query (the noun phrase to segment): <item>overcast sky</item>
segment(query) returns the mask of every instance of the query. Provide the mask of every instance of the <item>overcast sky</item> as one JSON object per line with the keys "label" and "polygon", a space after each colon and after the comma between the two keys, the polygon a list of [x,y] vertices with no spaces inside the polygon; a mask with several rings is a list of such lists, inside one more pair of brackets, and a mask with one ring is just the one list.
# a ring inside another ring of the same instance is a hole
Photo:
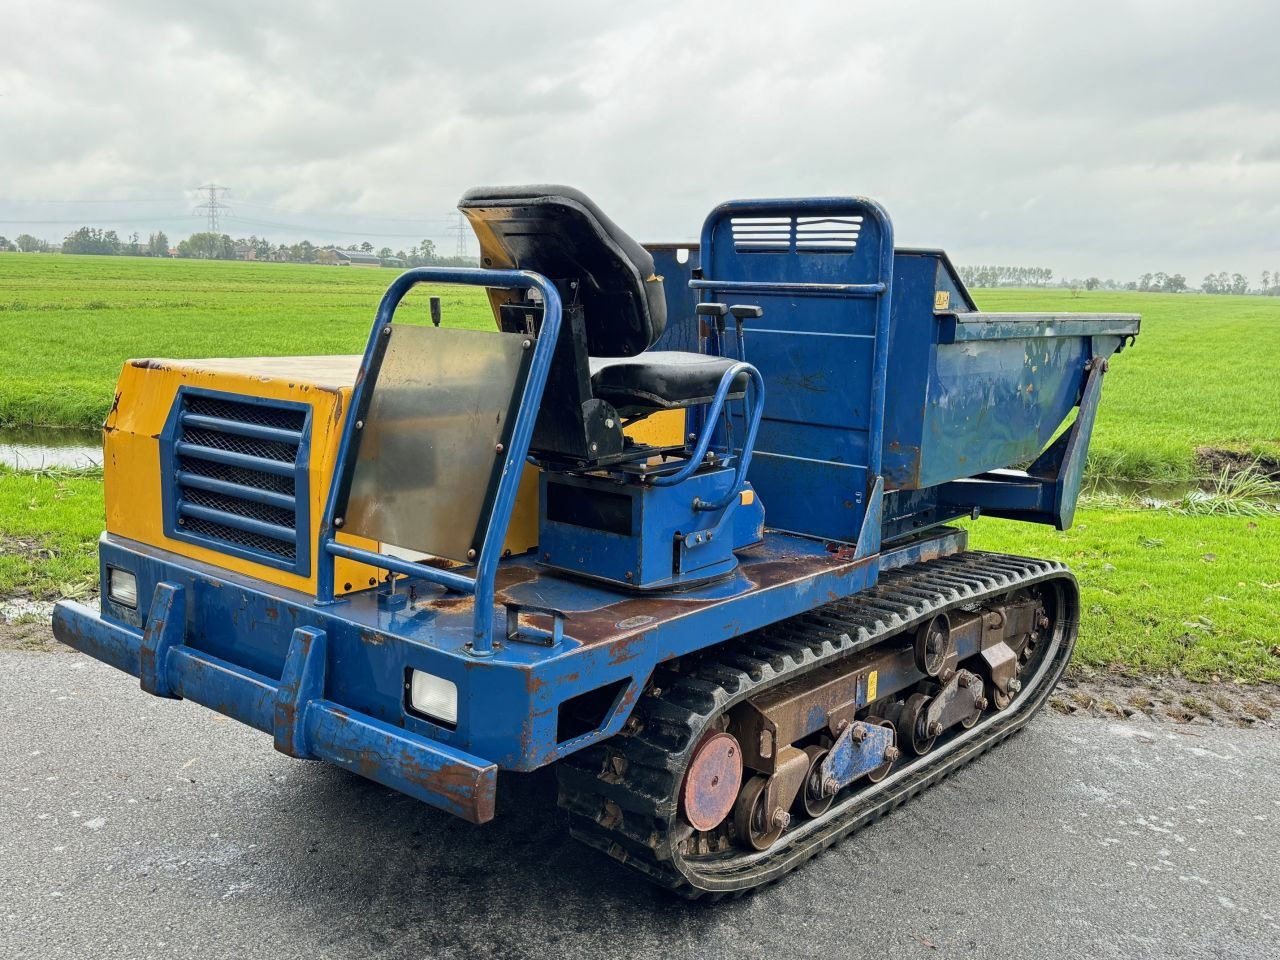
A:
{"label": "overcast sky", "polygon": [[1195,285],[1207,271],[1280,269],[1280,3],[1164,0],[941,2],[818,0],[755,2],[349,2],[239,2],[6,0],[0,36],[0,232],[57,239],[81,223],[181,237],[200,227],[193,188],[210,180],[232,187],[225,233],[406,248],[425,235],[450,250],[445,215],[465,188],[484,183],[563,182],[583,189],[639,240],[694,239],[709,208],[730,198],[858,193],[879,199],[894,217],[899,243],[946,247],[958,262],[1051,266],[1060,275],[1130,278],[1146,270],[1183,271]]}

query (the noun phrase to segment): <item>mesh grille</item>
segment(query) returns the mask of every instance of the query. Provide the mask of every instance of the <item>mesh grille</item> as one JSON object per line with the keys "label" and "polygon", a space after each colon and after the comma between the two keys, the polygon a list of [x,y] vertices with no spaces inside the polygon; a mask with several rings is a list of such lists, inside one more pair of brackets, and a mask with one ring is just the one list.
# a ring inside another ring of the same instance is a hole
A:
{"label": "mesh grille", "polygon": [[305,423],[305,411],[287,409],[261,404],[252,404],[202,396],[185,397],[185,411],[195,414],[237,422],[290,430],[301,431]]}
{"label": "mesh grille", "polygon": [[[237,485],[296,497],[295,510],[262,503],[252,498],[201,489],[174,481],[169,488],[169,522],[177,525],[173,532],[179,536],[198,537],[237,555],[256,554],[261,561],[271,557],[299,569],[299,536],[307,533],[305,507],[307,495],[307,478],[299,459],[307,422],[307,410],[264,403],[248,403],[231,398],[183,393],[181,412],[218,419],[223,429],[204,429],[185,424],[179,416],[173,441],[233,453],[256,460],[260,465],[287,464],[296,468],[284,476],[250,465],[230,465],[217,462],[213,454],[172,456],[165,469],[170,478],[179,471]],[[223,519],[245,518],[281,527],[294,533],[294,539],[287,541],[240,529],[220,520],[183,516],[183,504],[218,512]],[[267,440],[242,435],[242,430],[253,425],[297,432],[298,442]]]}
{"label": "mesh grille", "polygon": [[239,436],[218,431],[193,428],[183,429],[183,440],[189,443],[273,461],[289,463],[295,461],[297,448],[294,444]]}
{"label": "mesh grille", "polygon": [[254,488],[290,495],[294,494],[294,479],[289,476],[283,476],[236,466],[227,465],[192,457],[183,456],[179,458],[179,466],[181,470],[198,475]]}
{"label": "mesh grille", "polygon": [[296,558],[296,544],[240,530],[211,521],[194,518],[185,518],[183,529],[193,534],[225,542],[252,550],[270,554],[293,562]]}
{"label": "mesh grille", "polygon": [[182,499],[188,503],[292,529],[296,523],[293,511],[245,499],[187,487],[182,487]]}

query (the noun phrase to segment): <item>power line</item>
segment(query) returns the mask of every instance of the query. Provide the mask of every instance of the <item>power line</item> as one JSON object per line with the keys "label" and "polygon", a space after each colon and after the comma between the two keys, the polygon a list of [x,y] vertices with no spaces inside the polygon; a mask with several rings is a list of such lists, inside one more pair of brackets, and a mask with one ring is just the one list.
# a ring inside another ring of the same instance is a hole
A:
{"label": "power line", "polygon": [[226,219],[234,222],[269,228],[301,231],[316,234],[338,234],[352,236],[404,239],[422,239],[422,233],[385,233],[374,230],[347,230],[335,228],[286,223],[234,215],[230,215]]}
{"label": "power line", "polygon": [[468,257],[468,236],[470,232],[465,218],[460,212],[449,212],[448,217],[453,221],[448,231],[455,237],[455,257]]}
{"label": "power line", "polygon": [[207,192],[207,198],[205,202],[197,206],[192,212],[196,215],[205,214],[208,218],[208,231],[215,234],[219,234],[219,214],[225,210],[229,216],[231,208],[218,200],[218,191],[229,192],[229,188],[215,184],[205,184],[196,189]]}
{"label": "power line", "polygon": [[[310,210],[306,214],[315,215],[347,217],[363,221],[403,223],[443,223],[448,221],[449,217],[389,217],[373,215],[367,215],[351,211],[342,212],[334,211]],[[254,207],[280,214],[290,215],[296,211],[282,209],[254,201],[239,199],[238,204]]]}

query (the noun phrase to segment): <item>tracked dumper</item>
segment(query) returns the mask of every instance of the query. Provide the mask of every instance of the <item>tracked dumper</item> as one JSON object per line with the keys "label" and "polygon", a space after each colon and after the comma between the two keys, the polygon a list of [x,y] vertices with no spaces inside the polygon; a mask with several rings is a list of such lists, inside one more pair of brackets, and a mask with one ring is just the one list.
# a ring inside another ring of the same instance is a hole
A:
{"label": "tracked dumper", "polygon": [[[895,249],[889,216],[873,201],[850,197],[729,202],[711,211],[697,245],[638,245],[578,190],[541,186],[471,190],[459,204],[480,241],[482,269],[410,269],[389,285],[361,356],[129,361],[105,428],[107,527],[101,541],[101,607],[62,602],[53,615],[58,639],[131,674],[153,695],[193,700],[270,734],[283,754],[335,764],[479,824],[494,817],[497,775],[555,765],[572,835],[659,884],[687,896],[736,894],[772,881],[1011,735],[1041,707],[1069,661],[1080,621],[1075,577],[1060,563],[970,550],[956,519],[989,516],[1069,527],[1108,360],[1139,333],[1137,316],[982,313],[941,250]],[[402,299],[419,283],[472,285],[487,289],[493,328],[470,330]]]}

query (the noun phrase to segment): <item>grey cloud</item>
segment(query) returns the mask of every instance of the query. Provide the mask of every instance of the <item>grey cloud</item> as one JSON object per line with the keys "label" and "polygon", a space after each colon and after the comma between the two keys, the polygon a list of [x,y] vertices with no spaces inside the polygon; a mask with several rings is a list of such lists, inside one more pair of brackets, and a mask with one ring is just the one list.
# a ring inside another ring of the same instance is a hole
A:
{"label": "grey cloud", "polygon": [[[634,233],[645,238],[693,239],[708,208],[729,197],[863,192],[887,204],[903,242],[947,246],[961,262],[1037,262],[1066,273],[1128,277],[1147,269],[1181,270],[1196,279],[1210,269],[1272,270],[1280,264],[1280,58],[1274,54],[1280,10],[1273,2],[1230,0],[1213,5],[1137,0],[1073,3],[733,2],[423,4],[419,2],[188,5],[159,0],[18,2],[0,39],[0,219],[137,218],[154,212],[171,232],[196,226],[186,215],[192,186],[211,178],[233,185],[246,219],[357,231],[401,247],[415,232],[444,240],[444,213],[463,189],[479,182],[564,181],[582,186]],[[57,206],[32,201],[174,195],[174,205]],[[342,239],[229,221],[230,229],[280,238]]]}

